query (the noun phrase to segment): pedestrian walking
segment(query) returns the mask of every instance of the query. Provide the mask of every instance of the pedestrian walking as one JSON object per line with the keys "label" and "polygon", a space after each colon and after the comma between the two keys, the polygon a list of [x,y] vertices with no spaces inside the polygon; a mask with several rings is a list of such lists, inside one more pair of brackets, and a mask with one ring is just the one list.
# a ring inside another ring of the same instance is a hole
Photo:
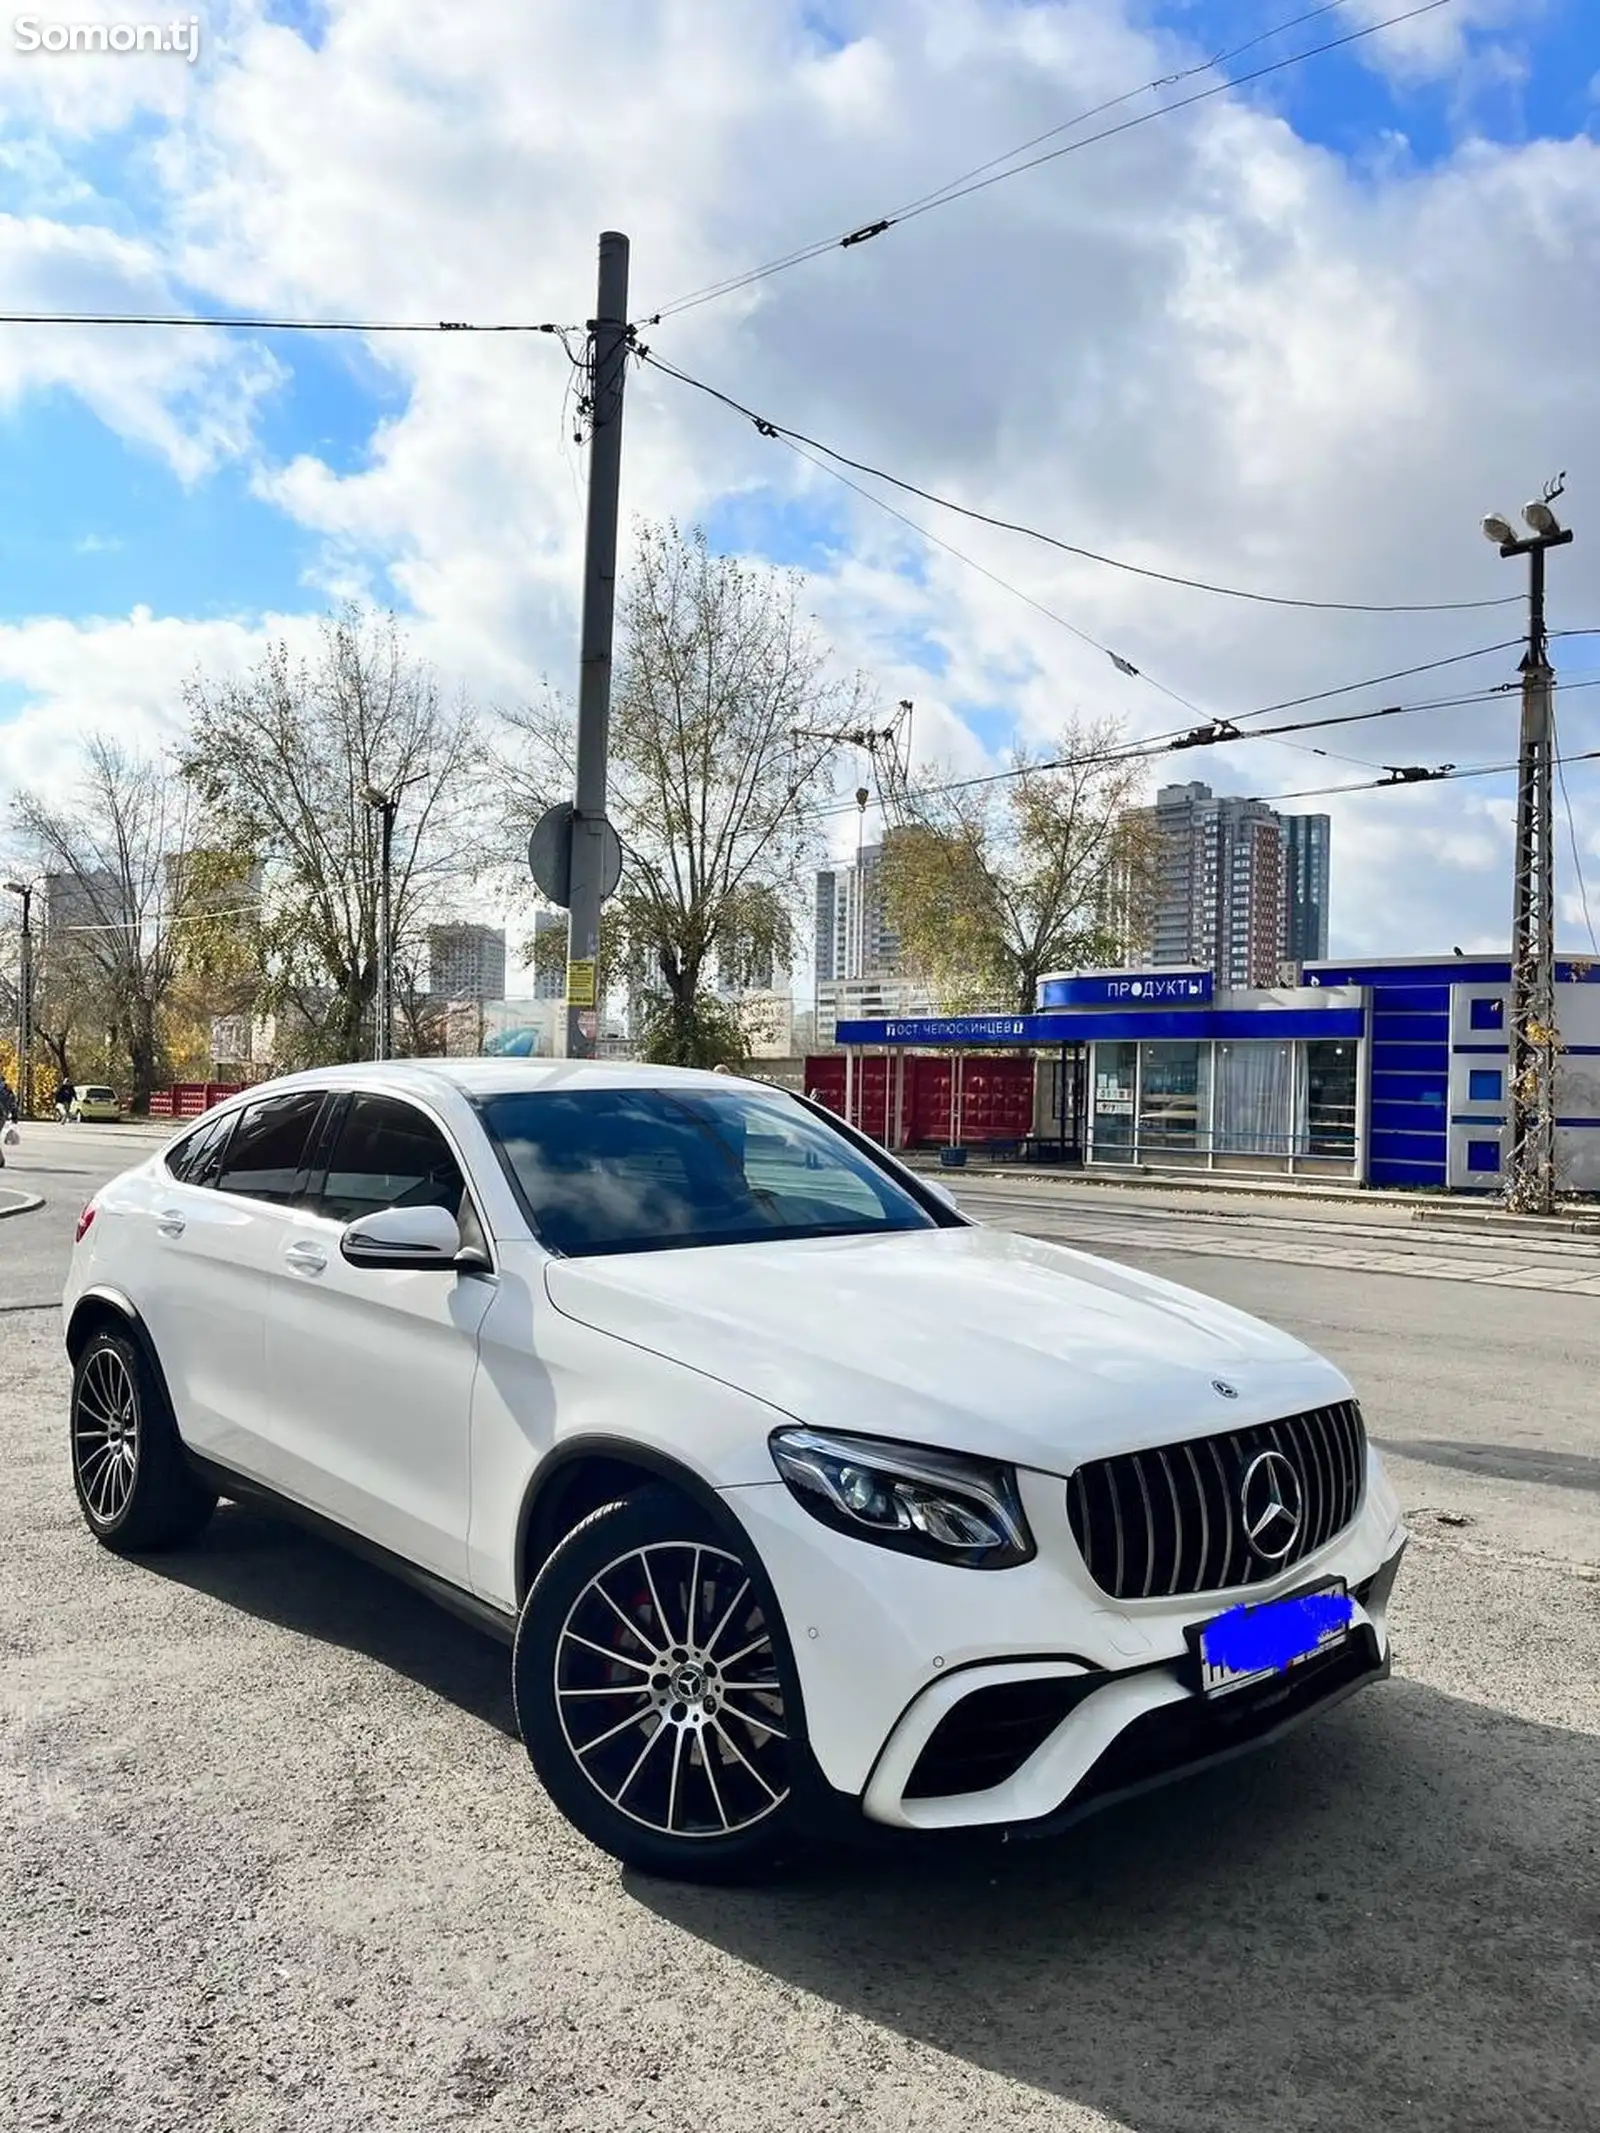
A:
{"label": "pedestrian walking", "polygon": [[68,1077],[64,1075],[55,1092],[54,1103],[57,1122],[66,1122],[70,1120],[72,1104],[76,1094],[74,1086]]}

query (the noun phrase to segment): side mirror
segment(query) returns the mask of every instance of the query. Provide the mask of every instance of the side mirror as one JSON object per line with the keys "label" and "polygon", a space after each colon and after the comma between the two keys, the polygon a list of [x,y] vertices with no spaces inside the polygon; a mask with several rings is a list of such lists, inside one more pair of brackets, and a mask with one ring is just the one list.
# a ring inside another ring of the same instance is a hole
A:
{"label": "side mirror", "polygon": [[350,1223],[341,1234],[340,1254],[353,1266],[371,1269],[452,1270],[463,1262],[462,1238],[457,1221],[448,1211],[435,1205],[384,1209]]}
{"label": "side mirror", "polygon": [[937,1180],[930,1177],[924,1177],[920,1182],[928,1193],[952,1212],[960,1213],[959,1204],[954,1195],[947,1187]]}

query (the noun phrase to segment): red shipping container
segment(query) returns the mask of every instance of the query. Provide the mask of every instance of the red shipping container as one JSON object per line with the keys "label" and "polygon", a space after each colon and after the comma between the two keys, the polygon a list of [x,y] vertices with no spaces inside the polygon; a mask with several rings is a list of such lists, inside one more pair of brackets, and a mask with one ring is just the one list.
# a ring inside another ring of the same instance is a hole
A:
{"label": "red shipping container", "polygon": [[[1036,1061],[1030,1056],[977,1054],[960,1058],[960,1116],[951,1114],[957,1063],[950,1055],[909,1052],[899,1056],[868,1054],[855,1059],[851,1071],[850,1122],[885,1145],[927,1147],[1020,1142],[1033,1133]],[[809,1056],[805,1070],[805,1089],[841,1116],[845,1115],[846,1062],[842,1053]]]}

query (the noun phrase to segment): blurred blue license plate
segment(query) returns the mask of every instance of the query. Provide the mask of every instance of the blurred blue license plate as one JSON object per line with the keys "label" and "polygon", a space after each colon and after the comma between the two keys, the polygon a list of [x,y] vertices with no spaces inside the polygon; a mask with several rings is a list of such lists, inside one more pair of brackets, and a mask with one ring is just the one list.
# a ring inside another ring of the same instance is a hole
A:
{"label": "blurred blue license plate", "polygon": [[1219,1695],[1284,1671],[1343,1642],[1351,1624],[1353,1606],[1342,1579],[1308,1592],[1257,1605],[1241,1604],[1201,1627],[1198,1637],[1202,1690],[1208,1696]]}

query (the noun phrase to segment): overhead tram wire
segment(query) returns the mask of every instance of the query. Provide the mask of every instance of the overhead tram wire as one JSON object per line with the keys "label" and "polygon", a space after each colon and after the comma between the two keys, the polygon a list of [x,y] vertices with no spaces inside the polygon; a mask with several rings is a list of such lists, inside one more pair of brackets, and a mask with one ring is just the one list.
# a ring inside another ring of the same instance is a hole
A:
{"label": "overhead tram wire", "polygon": [[1467,612],[1520,604],[1520,595],[1454,602],[1358,602],[1317,600],[1263,593],[1159,570],[1087,548],[1026,524],[979,511],[842,452],[801,431],[772,421],[717,387],[687,373],[644,346],[636,346],[637,359],[723,405],[752,424],[766,438],[807,446],[832,462],[974,522],[1028,538],[1063,553],[1151,581],[1257,604],[1293,610],[1384,615]]}
{"label": "overhead tram wire", "polygon": [[[1515,760],[1492,764],[1462,766],[1446,765],[1419,775],[1384,777],[1369,784],[1361,783],[1306,789],[1276,794],[1248,796],[1262,799],[1269,805],[1284,800],[1327,797],[1373,790],[1388,790],[1419,785],[1513,774],[1520,768]],[[1558,766],[1600,760],[1600,748],[1553,758]]]}
{"label": "overhead tram wire", "polygon": [[[1419,766],[1390,768],[1389,775],[1371,780],[1270,793],[1258,793],[1235,796],[1273,806],[1285,801],[1382,791],[1514,773],[1519,768],[1515,760],[1498,763],[1462,766],[1448,764],[1430,768]],[[1557,766],[1600,760],[1600,748],[1556,757]],[[1022,774],[1015,770],[993,774],[992,778],[961,781],[934,791],[957,790],[959,785],[980,784]],[[828,815],[855,811],[856,802],[848,806],[821,810],[812,819],[822,819]],[[1039,764],[1026,767],[1036,771],[1058,766]]]}
{"label": "overhead tram wire", "polygon": [[961,174],[875,221],[857,225],[850,231],[811,242],[761,266],[729,276],[671,302],[648,317],[653,325],[836,249],[852,247],[937,204],[964,184],[1016,159],[1030,149],[1139,98],[1211,71],[1256,45],[1346,4],[1349,0],[1326,0],[1326,4],[1276,26],[1243,44],[1177,72],[1158,77],[1106,99]]}
{"label": "overhead tram wire", "polygon": [[1124,676],[1143,680],[1147,685],[1199,718],[1204,715],[1196,704],[1030,594],[920,524],[908,514],[788,438],[780,439],[799,457],[900,522],[925,541],[935,546],[1009,593],[1105,657]]}
{"label": "overhead tram wire", "polygon": [[1220,82],[1017,164],[1014,160],[1032,147],[1137,97],[1206,72],[1292,28],[1330,12],[1345,0],[1329,0],[1329,4],[1308,10],[1207,61],[1133,89],[1088,110],[891,213],[863,222],[845,233],[814,242],[768,262],[703,286],[646,314],[649,324],[660,323],[832,251],[857,247],[910,220],[1090,146],[1437,11],[1455,0],[1424,0],[1409,9]]}
{"label": "overhead tram wire", "polygon": [[[774,431],[779,441],[812,466],[825,473],[917,534],[920,538],[952,556],[1110,660],[1119,672],[1140,679],[1199,718],[1204,716],[1197,705],[1029,593],[936,534],[889,501],[855,481],[786,433]],[[1520,636],[1454,653],[1234,714],[1226,723],[1234,724],[1457,665],[1520,646]],[[1515,683],[1497,684],[1476,695],[1443,699],[1409,709],[1448,708],[1493,700],[1494,695],[1515,688]],[[1568,629],[1549,633],[1553,638],[1592,635],[1592,631]],[[1184,729],[1174,729],[1173,733],[1152,737],[1159,740],[1177,739]],[[643,359],[654,360],[643,350]]]}
{"label": "overhead tram wire", "polygon": [[1559,751],[1555,706],[1551,706],[1551,743],[1568,830],[1574,869],[1582,914],[1592,950],[1600,957],[1600,942],[1597,938],[1584,872],[1573,807],[1565,776],[1564,761]]}
{"label": "overhead tram wire", "polygon": [[[1260,32],[1241,43],[1194,64],[1110,98],[980,164],[892,212],[887,219],[891,225],[942,205],[947,198],[960,196],[969,183],[1012,162],[1030,150],[1137,98],[1212,72],[1278,36],[1348,5],[1350,0],[1323,0],[1323,3]],[[1158,111],[1145,115],[1151,119],[1162,114]]]}
{"label": "overhead tram wire", "polygon": [[[1120,673],[1140,679],[1199,718],[1205,715],[1193,702],[1043,602],[933,532],[899,508],[786,437],[778,439],[802,459],[915,532],[921,539],[940,549],[1012,595],[1080,641],[1107,657]],[[1516,637],[1388,672],[1233,715],[1235,721],[1255,718],[1470,661],[1519,646],[1523,640]],[[1551,636],[1586,635],[1587,631],[1560,631]],[[1517,685],[1510,682],[1496,686],[1509,691]]]}
{"label": "overhead tram wire", "polygon": [[561,338],[582,333],[582,326],[551,323],[481,322],[462,320],[414,321],[367,321],[246,316],[97,312],[44,312],[0,311],[0,325],[47,325],[150,328],[189,328],[270,332],[349,333],[364,335],[454,334],[515,335],[543,335]]}
{"label": "overhead tram wire", "polygon": [[[1470,651],[1446,656],[1358,681],[1284,700],[1236,715],[1237,720],[1265,716],[1280,711],[1300,708],[1308,704],[1326,701],[1367,688],[1464,663],[1499,652],[1520,647],[1525,639],[1517,637],[1499,641]],[[1518,685],[1510,682],[1494,686],[1508,691]]]}
{"label": "overhead tram wire", "polygon": [[[1130,743],[1127,747],[1077,757],[1049,758],[993,772],[948,781],[920,789],[928,798],[1003,783],[1019,777],[1058,771],[1154,760],[1162,756],[1247,741],[1267,741],[1280,746],[1297,746],[1286,735],[1435,711],[1492,703],[1512,683],[1472,694],[1376,708],[1322,719],[1294,721],[1277,728],[1240,730],[1236,720],[1217,719],[1205,727],[1175,736],[1153,736]],[[816,819],[853,812],[855,802],[843,802],[811,812]],[[1425,782],[1438,777],[1439,771],[1423,771],[1419,776],[1377,781],[1382,785],[1392,782]],[[1600,678],[1565,685],[1568,690],[1600,687]],[[1329,755],[1333,752],[1312,748],[1309,752]],[[1361,786],[1328,790],[1363,790]],[[1360,759],[1334,757],[1355,763]]]}

